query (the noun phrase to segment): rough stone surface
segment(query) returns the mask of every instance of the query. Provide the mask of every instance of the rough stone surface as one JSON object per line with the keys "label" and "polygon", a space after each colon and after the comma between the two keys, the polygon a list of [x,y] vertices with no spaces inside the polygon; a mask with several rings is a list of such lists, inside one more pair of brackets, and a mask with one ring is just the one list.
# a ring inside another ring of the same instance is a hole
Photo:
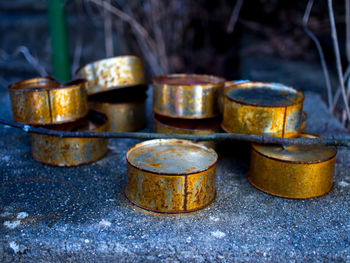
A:
{"label": "rough stone surface", "polygon": [[[139,209],[128,202],[123,193],[126,172],[125,155],[128,148],[138,142],[134,140],[111,140],[109,144],[109,153],[105,158],[93,164],[72,168],[61,168],[44,165],[33,160],[30,155],[30,137],[21,130],[0,126],[0,230],[0,262],[109,262],[113,261],[126,262],[234,262],[264,262],[350,261],[350,216],[349,209],[350,193],[349,150],[340,149],[337,158],[335,174],[335,187],[330,193],[322,197],[305,200],[284,199],[268,195],[254,188],[248,183],[246,175],[249,164],[243,148],[247,144],[233,144],[220,152],[220,158],[217,169],[217,198],[211,205],[200,211],[182,215],[170,215],[156,214]],[[306,93],[305,109],[309,117],[307,128],[309,132],[330,136],[349,136],[338,122],[327,113],[326,107],[318,95],[314,93]],[[0,95],[0,117],[7,119],[11,118],[7,92]],[[150,122],[147,130],[152,129]]]}

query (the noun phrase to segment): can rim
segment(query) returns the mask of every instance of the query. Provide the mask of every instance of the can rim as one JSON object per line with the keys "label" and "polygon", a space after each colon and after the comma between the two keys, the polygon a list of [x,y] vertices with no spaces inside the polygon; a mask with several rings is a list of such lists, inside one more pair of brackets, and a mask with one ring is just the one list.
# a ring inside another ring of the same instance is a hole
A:
{"label": "can rim", "polygon": [[[16,82],[11,84],[7,87],[9,91],[9,92],[18,91],[28,92],[33,91],[33,92],[48,91],[67,89],[74,88],[78,86],[79,87],[82,85],[87,83],[87,80],[82,78],[75,79],[65,83],[61,83],[56,80],[55,78],[49,77],[36,77],[38,78],[33,78]],[[51,85],[48,88],[47,85]],[[36,86],[39,85],[41,86]]]}
{"label": "can rim", "polygon": [[[149,173],[157,175],[174,176],[185,176],[200,173],[208,170],[217,164],[218,158],[218,157],[217,153],[213,149],[197,143],[191,142],[193,141],[178,139],[155,139],[151,140],[148,140],[137,144],[130,148],[129,149],[126,153],[126,159],[128,164],[136,169]],[[163,142],[169,142],[186,144],[190,144],[203,149],[209,152],[215,156],[215,159],[213,163],[206,168],[204,169],[200,169],[194,172],[184,173],[177,173],[161,172],[151,171],[144,168],[137,167],[136,165],[132,164],[129,160],[129,156],[133,150],[137,148],[148,144],[160,143]]]}
{"label": "can rim", "polygon": [[[182,119],[176,118],[176,119],[163,116],[154,112],[153,115],[153,121],[161,126],[171,129],[182,131],[183,131],[206,132],[211,133],[211,132],[220,131],[220,127],[221,119],[217,117],[204,119]],[[192,122],[199,121],[203,122],[207,122],[208,127],[194,128],[188,128],[181,127],[167,123],[161,120],[163,119],[169,119],[169,121],[172,121],[177,122],[175,121]],[[218,120],[217,121],[217,127],[213,127],[214,125],[214,119]],[[212,128],[208,126],[211,124]],[[209,120],[211,120],[211,121],[209,124]]]}
{"label": "can rim", "polygon": [[90,62],[87,63],[82,66],[79,67],[75,72],[75,74],[77,74],[86,67],[91,65],[109,61],[118,60],[130,58],[130,59],[132,58],[140,61],[142,63],[141,58],[135,55],[123,55],[121,56],[117,56],[106,58],[99,59],[94,61]]}
{"label": "can rim", "polygon": [[[282,162],[294,164],[313,164],[326,162],[336,157],[338,151],[336,146],[325,146],[327,147],[331,147],[335,150],[333,154],[328,158],[323,160],[309,161],[297,161],[278,159],[279,158],[269,156],[261,152],[255,147],[261,144],[253,143],[252,144],[252,150],[254,151],[265,158],[277,161]],[[302,133],[301,136],[303,136],[311,138],[323,138],[320,136],[309,133]]]}
{"label": "can rim", "polygon": [[[153,84],[156,84],[164,86],[177,87],[179,86],[184,87],[202,86],[203,87],[217,87],[224,86],[226,81],[224,78],[212,75],[200,74],[192,74],[180,73],[177,73],[173,74],[166,74],[152,77],[152,80]],[[167,79],[186,78],[184,79],[189,78],[200,80],[205,80],[211,83],[201,84],[169,84],[161,80],[165,78]]]}
{"label": "can rim", "polygon": [[[305,98],[305,96],[302,91],[299,90],[293,87],[285,85],[280,83],[270,82],[248,81],[244,81],[234,84],[233,82],[231,85],[225,86],[224,91],[224,97],[228,99],[229,101],[233,101],[238,104],[247,105],[255,107],[277,108],[283,108],[292,106],[300,104],[302,104]],[[239,101],[233,98],[228,96],[228,92],[234,89],[242,87],[243,88],[248,88],[252,86],[258,86],[275,87],[283,87],[294,91],[299,96],[296,102],[292,103],[289,105],[266,105],[255,103],[251,103]]]}

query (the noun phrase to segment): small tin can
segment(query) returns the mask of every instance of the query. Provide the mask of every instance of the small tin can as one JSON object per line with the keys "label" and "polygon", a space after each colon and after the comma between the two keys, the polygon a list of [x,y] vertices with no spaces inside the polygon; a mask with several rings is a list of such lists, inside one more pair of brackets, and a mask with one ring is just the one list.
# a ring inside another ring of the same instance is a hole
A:
{"label": "small tin can", "polygon": [[[55,136],[36,134],[32,134],[32,157],[36,160],[43,163],[56,166],[75,166],[90,163],[100,159],[108,152],[108,140],[99,138],[62,138]],[[103,132],[107,130],[107,117],[103,114],[92,111],[91,110],[86,117],[75,122],[60,125],[44,126],[48,129],[66,131],[80,131]]]}
{"label": "small tin can", "polygon": [[143,128],[146,124],[146,100],[147,96],[144,90],[139,89],[138,91],[136,87],[134,91],[126,90],[119,90],[111,91],[93,95],[88,98],[90,108],[97,111],[102,112],[107,115],[108,119],[109,127],[109,131],[116,132],[121,132],[136,131]]}
{"label": "small tin can", "polygon": [[126,155],[127,163],[127,177],[125,193],[128,199],[133,203],[142,208],[156,212],[167,213],[179,213],[188,212],[200,209],[210,204],[214,199],[216,194],[215,185],[215,170],[218,157],[216,153],[213,149],[186,140],[166,139],[156,139],[147,141],[140,143],[129,149]]}
{"label": "small tin can", "polygon": [[[269,194],[287,198],[310,198],[320,196],[329,192],[333,186],[333,175],[337,150],[335,146],[309,145],[302,146],[300,145],[287,146],[283,147],[278,145],[268,145],[252,144],[250,167],[248,175],[248,179],[251,184],[257,188]],[[302,137],[316,138],[316,136],[302,133]]]}
{"label": "small tin can", "polygon": [[187,119],[199,119],[216,117],[220,115],[219,106],[219,100],[220,90],[224,88],[225,79],[215,76],[191,74],[172,74],[155,77],[153,77],[153,111],[157,114],[168,117]]}
{"label": "small tin can", "polygon": [[13,120],[20,123],[35,125],[47,125],[71,122],[81,118],[87,115],[88,111],[87,96],[85,88],[86,81],[81,79],[62,84],[51,78],[35,78],[12,84],[8,87],[12,109]]}
{"label": "small tin can", "polygon": [[290,87],[277,83],[251,82],[243,82],[225,88],[223,120],[221,127],[227,132],[241,134],[246,134],[261,135],[279,137],[297,137],[301,132],[301,119],[304,96],[302,92]]}
{"label": "small tin can", "polygon": [[[171,134],[187,134],[204,135],[217,132],[220,132],[221,128],[220,127],[221,119],[219,118],[201,119],[197,120],[179,119],[169,118],[159,115],[155,114],[153,115],[154,127],[154,132],[158,133]],[[212,141],[202,141],[197,143],[216,149],[216,143]]]}
{"label": "small tin can", "polygon": [[88,80],[87,87],[88,96],[89,95],[112,90],[135,86],[144,86],[146,89],[146,82],[144,70],[142,63],[140,58],[135,56],[120,56],[105,59],[93,62],[86,65],[77,70],[76,74],[80,77]]}

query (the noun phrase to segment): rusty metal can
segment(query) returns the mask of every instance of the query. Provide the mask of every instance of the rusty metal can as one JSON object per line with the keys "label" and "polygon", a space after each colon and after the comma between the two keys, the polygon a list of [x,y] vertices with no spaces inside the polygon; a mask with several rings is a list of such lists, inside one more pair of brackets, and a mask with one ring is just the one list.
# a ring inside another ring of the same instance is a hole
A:
{"label": "rusty metal can", "polygon": [[[251,184],[257,188],[269,194],[287,198],[309,198],[323,195],[329,192],[333,186],[333,175],[337,150],[335,146],[309,145],[301,146],[303,145],[286,146],[253,144],[252,147],[250,169],[248,175],[248,179]],[[308,134],[302,134],[303,137],[315,138],[316,136]]]}
{"label": "rusty metal can", "polygon": [[119,90],[89,96],[89,107],[94,110],[101,112],[107,115],[108,119],[109,127],[108,131],[117,132],[121,132],[136,131],[145,127],[146,123],[146,100],[147,96],[142,90],[138,93]]}
{"label": "rusty metal can", "polygon": [[[108,152],[108,140],[99,138],[61,138],[56,136],[36,134],[32,134],[32,157],[36,160],[46,164],[58,166],[75,166],[93,162],[103,157]],[[104,114],[93,111],[90,111],[86,117],[75,122],[59,125],[45,126],[45,128],[63,131],[81,131],[102,132],[107,130],[107,118]]]}
{"label": "rusty metal can", "polygon": [[301,119],[304,96],[302,92],[291,87],[276,83],[252,82],[243,82],[225,88],[223,120],[221,127],[227,132],[233,133],[261,135],[279,137],[297,137],[301,132]]}
{"label": "rusty metal can", "polygon": [[142,208],[156,212],[167,213],[179,213],[188,212],[200,209],[210,204],[214,199],[216,194],[215,185],[215,172],[217,160],[217,153],[212,149],[186,140],[166,139],[156,139],[147,141],[140,143],[129,149],[126,155],[127,163],[127,177],[125,193],[128,199],[133,203]]}
{"label": "rusty metal can", "polygon": [[155,77],[153,79],[153,110],[156,114],[168,117],[188,119],[200,119],[220,116],[219,105],[219,101],[220,90],[224,88],[225,79],[215,76],[191,74],[172,74]]}
{"label": "rusty metal can", "polygon": [[105,59],[93,62],[86,65],[77,70],[76,74],[80,77],[88,80],[87,87],[88,96],[89,95],[112,90],[136,86],[144,86],[146,89],[146,82],[144,70],[142,63],[140,58],[135,56],[120,56]]}
{"label": "rusty metal can", "polygon": [[[165,117],[157,114],[153,115],[154,126],[154,130],[156,133],[175,134],[189,134],[204,135],[220,131],[221,130],[220,126],[221,118],[199,119],[192,120],[186,119],[177,119]],[[202,141],[198,143],[216,149],[216,143],[212,141]]]}
{"label": "rusty metal can", "polygon": [[47,125],[71,122],[81,118],[87,115],[88,111],[87,96],[85,88],[86,81],[81,79],[69,82],[65,84],[61,84],[55,80],[47,77],[48,78],[36,78],[18,82],[11,84],[8,88],[11,102],[13,119],[14,121],[33,125]]}

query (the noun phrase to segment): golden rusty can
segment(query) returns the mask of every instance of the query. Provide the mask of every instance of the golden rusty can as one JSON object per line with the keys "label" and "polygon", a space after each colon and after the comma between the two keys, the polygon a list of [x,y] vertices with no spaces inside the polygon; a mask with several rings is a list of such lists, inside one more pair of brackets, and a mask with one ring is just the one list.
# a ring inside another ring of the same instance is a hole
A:
{"label": "golden rusty can", "polygon": [[215,170],[218,157],[216,153],[213,149],[186,140],[166,139],[156,139],[147,141],[140,143],[129,149],[126,155],[127,163],[127,177],[125,193],[128,199],[136,205],[142,208],[156,212],[167,213],[180,213],[194,211],[202,208],[210,204],[214,199],[216,194],[215,183]]}
{"label": "golden rusty can", "polygon": [[[216,132],[220,132],[221,128],[220,127],[221,118],[199,119],[192,120],[186,119],[177,119],[165,117],[160,115],[155,114],[153,115],[154,127],[154,132],[158,133],[171,134],[187,134],[204,135]],[[213,141],[202,141],[197,143],[216,149],[216,143]]]}
{"label": "golden rusty can", "polygon": [[291,87],[276,83],[252,82],[243,82],[225,88],[223,120],[221,127],[227,132],[241,134],[246,134],[261,135],[279,137],[297,137],[301,132],[301,119],[304,96],[302,92]]}
{"label": "golden rusty can", "polygon": [[146,86],[146,82],[144,70],[142,63],[140,58],[135,56],[120,56],[105,59],[93,62],[86,65],[77,70],[77,76],[88,80],[87,87],[88,96],[89,95],[112,90],[135,86]]}
{"label": "golden rusty can", "polygon": [[[75,166],[93,162],[102,158],[108,152],[108,140],[99,138],[61,138],[56,136],[36,134],[32,134],[32,157],[36,160],[46,164],[57,166]],[[80,131],[103,132],[107,130],[107,117],[103,114],[92,111],[91,110],[86,117],[75,122],[59,125],[45,126],[45,128],[63,131]]]}
{"label": "golden rusty can", "polygon": [[220,90],[224,88],[225,79],[215,76],[191,74],[172,74],[155,77],[153,79],[153,110],[156,114],[168,117],[188,119],[199,119],[216,117],[220,115],[219,106],[219,100]]}
{"label": "golden rusty can", "polygon": [[[337,150],[335,146],[311,145],[301,145],[285,146],[252,144],[250,169],[248,175],[248,179],[251,184],[257,188],[269,194],[287,198],[310,198],[320,196],[329,192],[333,186],[333,175]],[[302,137],[315,138],[315,136],[308,134],[302,134]]]}
{"label": "golden rusty can", "polygon": [[13,83],[8,87],[12,109],[13,120],[17,122],[34,125],[47,125],[71,122],[81,118],[88,114],[87,94],[85,88],[86,81],[81,79],[62,84],[51,78],[36,78]]}
{"label": "golden rusty can", "polygon": [[128,92],[113,91],[111,92],[107,92],[90,96],[89,97],[89,107],[94,110],[101,112],[107,115],[108,119],[109,127],[108,131],[115,132],[130,132],[139,130],[145,127],[146,123],[146,100],[147,96],[144,92],[140,92],[136,94]]}

